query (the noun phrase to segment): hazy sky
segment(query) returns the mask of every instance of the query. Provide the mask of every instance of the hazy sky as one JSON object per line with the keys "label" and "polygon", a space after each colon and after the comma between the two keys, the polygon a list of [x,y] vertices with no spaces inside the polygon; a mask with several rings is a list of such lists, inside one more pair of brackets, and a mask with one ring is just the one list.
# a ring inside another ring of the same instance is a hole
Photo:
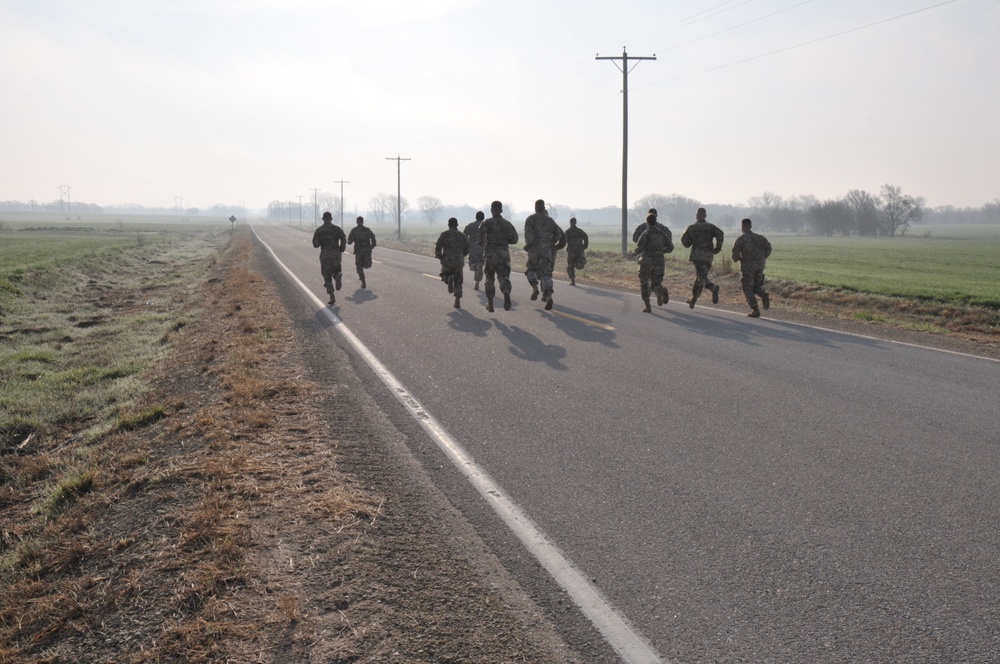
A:
{"label": "hazy sky", "polygon": [[740,203],[763,192],[833,198],[855,188],[876,192],[885,182],[926,198],[929,205],[978,206],[1000,196],[1000,2],[994,0],[686,0],[208,0],[0,0],[0,200],[59,200],[58,185],[70,185],[73,201],[173,206],[180,196],[185,206],[309,199],[313,188],[339,193],[342,179],[347,208],[363,210],[376,192],[396,193],[396,155],[412,159],[402,162],[402,194],[414,207],[420,195],[478,207],[500,198],[526,214],[537,197],[578,209],[621,203],[622,74],[613,61],[597,61],[594,56],[657,56],[657,61],[630,62],[629,203],[648,193],[683,194],[706,203]]}

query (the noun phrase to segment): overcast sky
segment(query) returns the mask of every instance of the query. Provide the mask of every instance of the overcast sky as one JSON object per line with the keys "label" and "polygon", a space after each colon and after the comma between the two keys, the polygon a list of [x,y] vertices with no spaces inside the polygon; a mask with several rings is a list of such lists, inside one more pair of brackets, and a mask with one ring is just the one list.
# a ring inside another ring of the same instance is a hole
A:
{"label": "overcast sky", "polygon": [[629,203],[646,194],[680,194],[707,203],[742,203],[763,192],[833,198],[857,188],[873,192],[890,182],[931,205],[979,206],[1000,196],[1000,2],[993,0],[629,0],[118,0],[0,0],[0,200],[59,200],[58,185],[70,185],[72,201],[172,207],[179,196],[187,207],[309,199],[314,188],[339,193],[342,179],[347,209],[365,210],[373,194],[396,192],[397,163],[386,159],[402,155],[402,194],[412,205],[425,194],[451,205],[483,206],[498,198],[527,213],[536,197],[575,208],[615,206],[621,202],[622,132],[622,74],[615,63],[594,56],[657,56],[655,61],[629,62]]}

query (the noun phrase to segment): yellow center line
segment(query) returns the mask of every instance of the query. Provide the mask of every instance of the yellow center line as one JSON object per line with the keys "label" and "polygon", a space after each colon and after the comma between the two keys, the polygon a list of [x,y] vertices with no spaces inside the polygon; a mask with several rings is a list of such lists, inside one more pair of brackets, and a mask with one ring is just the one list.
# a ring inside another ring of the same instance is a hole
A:
{"label": "yellow center line", "polygon": [[421,274],[423,276],[437,280],[441,281],[441,276],[439,275],[433,275],[425,273]]}
{"label": "yellow center line", "polygon": [[585,324],[603,329],[609,331],[613,331],[616,329],[612,326],[595,322],[556,310],[551,310],[545,313],[558,315],[581,322]]}

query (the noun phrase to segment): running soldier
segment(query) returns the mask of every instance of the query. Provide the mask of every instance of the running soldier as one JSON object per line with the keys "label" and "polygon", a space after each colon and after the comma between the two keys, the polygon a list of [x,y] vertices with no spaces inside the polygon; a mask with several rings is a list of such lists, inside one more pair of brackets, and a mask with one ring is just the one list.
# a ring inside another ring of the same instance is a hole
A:
{"label": "running soldier", "polygon": [[[639,238],[646,229],[646,223],[642,221],[633,232],[632,239],[633,243],[637,243]],[[650,208],[647,213],[647,218],[649,213],[658,218],[658,211],[654,208]],[[663,224],[662,228],[672,237],[671,233],[667,227]]]}
{"label": "running soldier", "polygon": [[735,241],[732,252],[732,258],[734,262],[739,261],[741,265],[741,283],[744,294],[751,311],[747,316],[756,318],[761,317],[757,302],[756,295],[760,296],[763,307],[766,311],[770,306],[769,295],[764,288],[764,274],[766,259],[771,255],[772,247],[769,241],[763,236],[753,232],[751,219],[747,218],[741,221],[742,235]]}
{"label": "running soldier", "polygon": [[315,230],[312,242],[314,247],[321,249],[320,256],[321,273],[324,280],[324,286],[329,295],[329,304],[335,304],[334,281],[336,285],[336,290],[340,290],[342,285],[341,257],[346,247],[346,236],[341,228],[332,224],[332,214],[328,211],[323,213],[323,224]]}
{"label": "running soldier", "polygon": [[535,201],[535,213],[527,217],[524,228],[525,250],[527,254],[527,268],[525,274],[532,288],[531,300],[537,300],[539,293],[539,282],[541,286],[542,300],[546,303],[544,308],[549,311],[553,305],[552,297],[554,288],[552,274],[556,250],[563,248],[566,242],[565,233],[547,213],[543,199]]}
{"label": "running soldier", "polygon": [[454,294],[454,308],[461,308],[460,303],[462,292],[464,265],[464,257],[470,253],[470,242],[464,233],[458,230],[458,219],[453,217],[448,219],[448,229],[440,234],[435,246],[435,256],[441,261],[441,278],[448,286],[448,292]]}
{"label": "running soldier", "polygon": [[478,231],[483,221],[485,216],[482,211],[476,211],[475,220],[466,225],[463,232],[469,242],[470,246],[468,257],[469,268],[474,272],[474,290],[479,290],[481,281],[483,277],[483,247],[479,244],[478,235]]}
{"label": "running soldier", "polygon": [[509,245],[516,244],[519,239],[515,226],[502,216],[503,207],[501,201],[494,201],[491,205],[491,217],[481,224],[478,233],[478,240],[484,251],[484,263],[485,291],[487,298],[487,311],[494,312],[493,302],[496,290],[496,280],[500,281],[500,289],[504,297],[504,310],[510,310],[511,306],[510,294],[512,287],[510,280],[511,267]]}
{"label": "running soldier", "polygon": [[360,216],[356,218],[357,224],[347,237],[347,244],[354,244],[354,251],[356,268],[361,284],[362,289],[366,289],[366,280],[364,270],[372,267],[372,251],[376,246],[376,238],[374,233],[364,225],[363,217]]}
{"label": "running soldier", "polygon": [[686,303],[693,309],[697,300],[705,287],[712,292],[712,304],[717,304],[719,300],[719,287],[711,281],[709,275],[712,265],[713,255],[721,252],[724,236],[723,231],[713,224],[707,221],[707,214],[705,208],[698,208],[696,215],[696,222],[687,228],[681,238],[681,242],[684,247],[691,249],[689,259],[694,265],[696,274],[692,289],[692,297]]}
{"label": "running soldier", "polygon": [[589,238],[586,232],[581,229],[577,226],[577,219],[573,216],[569,221],[570,227],[565,231],[567,256],[567,274],[570,279],[570,286],[576,286],[575,275],[577,269],[584,269],[586,265],[585,251],[589,245]]}
{"label": "running soldier", "polygon": [[669,294],[667,289],[663,284],[665,269],[664,255],[672,252],[674,248],[669,230],[664,226],[657,223],[657,215],[651,212],[647,214],[645,229],[638,239],[637,247],[633,253],[639,260],[639,268],[640,294],[644,304],[643,312],[651,314],[651,305],[650,300],[651,294],[655,293],[657,305],[661,306],[669,301]]}

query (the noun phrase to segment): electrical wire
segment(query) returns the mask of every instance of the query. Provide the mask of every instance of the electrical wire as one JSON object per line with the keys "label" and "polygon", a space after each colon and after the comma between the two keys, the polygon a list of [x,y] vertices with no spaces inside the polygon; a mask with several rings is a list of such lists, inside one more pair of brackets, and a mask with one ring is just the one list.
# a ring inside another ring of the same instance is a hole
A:
{"label": "electrical wire", "polygon": [[705,74],[767,57],[849,34],[887,23],[944,6],[960,0],[946,0],[936,4],[877,21],[836,33],[797,44],[761,54],[687,74],[672,77],[636,86],[635,89],[650,87]]}

